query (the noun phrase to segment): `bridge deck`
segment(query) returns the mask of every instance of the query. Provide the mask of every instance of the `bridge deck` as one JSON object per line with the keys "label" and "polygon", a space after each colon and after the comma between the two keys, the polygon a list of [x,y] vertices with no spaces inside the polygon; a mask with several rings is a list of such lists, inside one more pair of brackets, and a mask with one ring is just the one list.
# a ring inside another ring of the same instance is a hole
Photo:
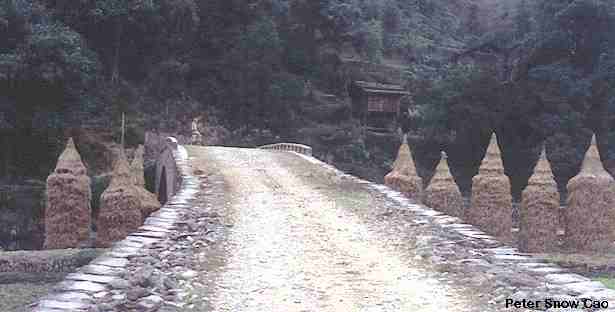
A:
{"label": "bridge deck", "polygon": [[[345,174],[304,154],[257,149],[188,146],[188,153],[180,146],[173,155],[183,180],[178,193],[146,220],[144,225],[92,262],[67,277],[35,305],[35,312],[138,311],[208,311],[259,312],[330,311],[334,312],[375,311],[481,311],[579,311],[584,309],[547,309],[546,298],[583,305],[582,297],[611,303],[611,307],[599,311],[614,311],[615,290],[607,289],[600,283],[521,253],[460,220],[412,203],[398,192]],[[517,300],[517,306],[506,307],[506,301]]]}
{"label": "bridge deck", "polygon": [[220,258],[226,259],[205,269],[210,272],[203,286],[196,288],[208,299],[201,302],[203,310],[224,311],[488,311],[486,304],[478,306],[472,302],[480,295],[477,290],[448,282],[437,273],[415,260],[416,254],[408,248],[417,241],[404,241],[405,235],[391,236],[382,229],[388,225],[378,220],[378,214],[388,210],[387,203],[361,185],[335,177],[319,166],[304,160],[298,154],[246,149],[188,147],[193,168],[223,177],[228,190],[222,213],[227,214],[230,229],[222,243]]}

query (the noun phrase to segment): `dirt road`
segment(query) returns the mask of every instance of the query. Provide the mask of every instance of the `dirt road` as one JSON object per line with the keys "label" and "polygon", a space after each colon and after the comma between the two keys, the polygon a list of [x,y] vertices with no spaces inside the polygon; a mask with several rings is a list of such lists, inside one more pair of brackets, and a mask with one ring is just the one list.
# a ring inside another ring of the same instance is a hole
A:
{"label": "dirt road", "polygon": [[282,312],[303,311],[490,311],[489,307],[475,290],[466,288],[421,264],[412,248],[413,242],[406,244],[383,229],[382,224],[374,224],[373,214],[382,210],[384,202],[358,185],[342,181],[295,154],[259,150],[216,147],[188,147],[193,169],[222,177],[227,188],[223,205],[228,232],[220,242],[218,259],[202,269],[211,271],[207,278],[194,285],[197,295],[190,306],[199,311],[278,311]]}

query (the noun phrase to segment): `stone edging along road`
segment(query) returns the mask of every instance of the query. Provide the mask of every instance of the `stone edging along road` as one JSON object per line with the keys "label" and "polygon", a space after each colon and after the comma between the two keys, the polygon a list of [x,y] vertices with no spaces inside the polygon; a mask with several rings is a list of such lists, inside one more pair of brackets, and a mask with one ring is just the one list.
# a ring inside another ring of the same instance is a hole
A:
{"label": "stone edging along road", "polygon": [[181,186],[178,192],[162,207],[147,218],[144,223],[136,232],[129,235],[124,239],[115,243],[111,249],[85,266],[66,276],[64,281],[55,286],[52,292],[39,300],[33,307],[33,311],[37,312],[86,311],[92,307],[98,296],[104,295],[112,283],[117,280],[125,273],[129,258],[140,254],[151,245],[166,238],[179,220],[182,211],[189,206],[189,200],[197,193],[199,185],[189,169],[187,152],[183,146],[178,146],[173,152],[181,180]]}
{"label": "stone edging along road", "polygon": [[[555,298],[559,300],[571,300],[582,298],[597,300],[607,300],[610,304],[609,309],[600,309],[595,311],[615,311],[615,290],[606,289],[603,284],[577,274],[572,274],[557,266],[531,257],[503,244],[471,225],[465,224],[458,218],[451,217],[424,206],[413,204],[401,194],[385,186],[360,179],[342,172],[337,169],[314,158],[298,152],[293,152],[307,161],[316,164],[341,179],[346,179],[365,186],[369,190],[382,194],[395,204],[395,209],[412,211],[415,216],[413,222],[440,228],[454,236],[463,237],[464,243],[463,248],[470,249],[472,256],[461,261],[465,265],[494,273],[497,281],[514,288],[514,295],[494,299],[499,307],[504,307],[501,301],[510,299],[519,300],[543,300],[547,298]],[[182,181],[180,190],[170,201],[146,220],[143,226],[123,240],[118,242],[107,252],[76,272],[68,275],[64,281],[58,284],[53,292],[40,300],[33,308],[36,312],[88,311],[96,303],[99,296],[105,296],[114,283],[126,273],[129,259],[147,251],[150,246],[167,238],[176,227],[182,213],[190,208],[190,202],[199,190],[198,179],[190,173],[187,151],[179,145],[174,155]],[[424,248],[434,249],[433,261],[446,261],[446,255],[440,254],[437,245],[458,243],[447,238],[437,238],[435,242],[430,241]],[[540,290],[509,281],[515,278],[515,272],[523,272],[541,285]],[[580,311],[554,309],[546,311]],[[510,311],[530,311],[514,309]]]}
{"label": "stone edging along road", "polygon": [[[516,292],[509,297],[496,298],[490,303],[505,308],[505,300],[512,300],[518,302],[521,306],[510,305],[511,311],[545,310],[550,311],[581,311],[581,309],[548,309],[544,305],[547,298],[557,301],[579,301],[582,307],[587,298],[587,305],[602,303],[602,307],[594,306],[586,311],[615,311],[615,290],[606,288],[601,282],[593,281],[581,275],[568,272],[563,268],[540,259],[533,258],[530,254],[521,253],[515,248],[502,244],[495,238],[478,229],[472,225],[463,223],[461,219],[447,215],[427,207],[411,203],[404,195],[384,185],[373,183],[345,173],[332,166],[312,157],[295,152],[299,156],[310,162],[318,165],[341,179],[347,179],[355,183],[362,184],[374,191],[382,194],[395,203],[398,209],[412,211],[416,216],[415,223],[428,224],[439,227],[448,232],[459,235],[464,241],[464,246],[471,246],[471,254],[476,255],[471,258],[462,260],[464,264],[476,267],[483,271],[495,272],[496,281],[503,281],[502,284],[516,284],[506,281],[515,278],[513,274],[501,274],[499,273],[522,272],[532,277],[537,284],[542,285],[541,290],[537,290],[533,287],[524,287],[519,284],[514,287]],[[523,306],[523,299],[527,302],[538,302],[538,306]],[[452,244],[456,242],[442,239],[438,245]],[[433,249],[436,256],[438,247],[432,246],[427,247]],[[608,308],[605,309],[604,302],[608,302]]]}

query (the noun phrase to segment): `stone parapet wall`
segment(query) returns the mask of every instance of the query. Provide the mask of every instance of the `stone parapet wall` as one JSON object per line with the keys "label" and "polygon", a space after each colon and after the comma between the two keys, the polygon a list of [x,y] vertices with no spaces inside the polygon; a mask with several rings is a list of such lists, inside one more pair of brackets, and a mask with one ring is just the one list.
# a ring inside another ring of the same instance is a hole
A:
{"label": "stone parapet wall", "polygon": [[278,143],[274,144],[266,145],[259,147],[261,149],[281,151],[291,152],[295,152],[309,156],[312,156],[312,148],[309,146],[293,143]]}
{"label": "stone parapet wall", "polygon": [[56,250],[20,251],[4,252],[0,252],[0,276],[6,273],[47,273],[70,272],[81,266],[85,265],[102,252],[102,250],[92,249],[58,249]]}
{"label": "stone parapet wall", "polygon": [[430,229],[428,233],[438,233],[438,235],[426,235],[422,237],[425,241],[416,247],[426,251],[421,258],[427,260],[433,265],[444,268],[462,266],[473,272],[489,272],[491,278],[490,283],[514,290],[512,294],[494,298],[489,304],[505,305],[506,298],[542,300],[543,304],[538,306],[538,310],[547,310],[544,305],[544,298],[564,298],[564,300],[576,300],[585,299],[615,302],[615,290],[607,288],[604,284],[581,275],[572,273],[561,267],[529,254],[520,252],[517,248],[511,247],[497,238],[484,232],[477,227],[463,222],[460,218],[447,215],[422,205],[415,204],[402,193],[387,186],[367,181],[345,173],[332,166],[312,157],[300,155],[306,160],[319,166],[342,180],[364,186],[366,190],[377,192],[394,204],[393,213],[413,214],[413,226],[421,226]]}
{"label": "stone parapet wall", "polygon": [[183,148],[179,148],[181,144],[178,140],[172,137],[168,137],[166,140],[166,148],[158,157],[156,161],[155,192],[160,203],[163,204],[175,195],[181,184],[182,178],[176,163],[178,153],[186,152]]}
{"label": "stone parapet wall", "polygon": [[34,305],[32,311],[37,312],[50,311],[59,312],[63,311],[80,312],[90,311],[94,306],[95,296],[106,292],[112,288],[111,284],[121,282],[131,258],[137,257],[154,244],[168,238],[172,230],[176,227],[183,210],[190,205],[186,203],[195,196],[198,189],[197,179],[191,173],[188,163],[187,151],[177,144],[177,139],[169,140],[172,149],[171,154],[176,163],[177,179],[180,186],[174,196],[170,198],[162,208],[152,214],[147,218],[142,226],[122,240],[114,243],[109,250],[75,272],[66,276],[65,280],[56,285],[53,292],[42,298]]}
{"label": "stone parapet wall", "polygon": [[187,145],[191,143],[191,137],[186,136],[182,135],[174,135],[170,133],[148,131],[145,133],[144,150],[144,155],[145,161],[149,161],[156,160],[159,156],[167,147],[167,137],[174,137],[179,145]]}

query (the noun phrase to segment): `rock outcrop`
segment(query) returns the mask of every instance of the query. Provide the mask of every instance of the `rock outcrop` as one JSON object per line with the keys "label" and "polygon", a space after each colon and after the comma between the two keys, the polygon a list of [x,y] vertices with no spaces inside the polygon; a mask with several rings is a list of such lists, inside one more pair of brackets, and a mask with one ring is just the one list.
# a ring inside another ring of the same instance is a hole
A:
{"label": "rock outcrop", "polygon": [[53,249],[75,248],[88,241],[90,236],[91,216],[91,197],[90,180],[86,173],[86,169],[71,137],[65,149],[59,158],[54,172],[47,179],[45,221],[45,234],[44,249]]}
{"label": "rock outcrop", "polygon": [[98,230],[96,244],[99,247],[108,247],[115,241],[120,240],[138,228],[142,223],[141,206],[139,192],[134,184],[134,178],[129,167],[124,151],[120,151],[114,165],[113,175],[110,184],[106,190],[102,193],[100,201],[100,209],[96,224]]}
{"label": "rock outcrop", "polygon": [[530,178],[527,186],[522,193],[522,200],[520,210],[520,220],[519,247],[521,251],[528,252],[548,252],[557,249],[557,232],[559,224],[559,214],[560,198],[549,161],[547,160],[544,146],[541,155],[534,169],[534,173]]}
{"label": "rock outcrop", "polygon": [[464,205],[461,193],[450,171],[447,160],[447,156],[445,152],[442,152],[441,159],[436,169],[436,171],[429,185],[425,190],[424,203],[427,206],[452,216],[459,217],[463,217],[463,209]]}
{"label": "rock outcrop", "polygon": [[140,210],[143,221],[153,212],[159,209],[161,206],[155,194],[151,193],[145,188],[145,184],[143,164],[144,159],[143,158],[144,150],[142,145],[140,145],[135,152],[133,160],[131,164],[131,169],[136,189],[138,194],[140,205]]}
{"label": "rock outcrop", "polygon": [[567,186],[568,193],[566,213],[566,246],[573,250],[602,251],[613,246],[615,223],[615,183],[613,178],[605,169],[602,164],[594,135],[590,146],[585,155],[580,173],[571,179]]}
{"label": "rock outcrop", "polygon": [[472,182],[472,191],[471,206],[466,215],[468,222],[477,226],[484,231],[501,239],[507,241],[511,239],[512,217],[512,201],[510,180],[504,173],[504,169],[500,151],[495,133],[492,136],[484,158],[479,169],[479,174],[473,177]]}
{"label": "rock outcrop", "polygon": [[404,136],[403,142],[399,149],[397,157],[394,163],[393,170],[385,176],[384,181],[386,185],[404,194],[408,197],[418,202],[421,200],[422,188],[422,179],[418,176],[410,148],[407,142],[406,136]]}

